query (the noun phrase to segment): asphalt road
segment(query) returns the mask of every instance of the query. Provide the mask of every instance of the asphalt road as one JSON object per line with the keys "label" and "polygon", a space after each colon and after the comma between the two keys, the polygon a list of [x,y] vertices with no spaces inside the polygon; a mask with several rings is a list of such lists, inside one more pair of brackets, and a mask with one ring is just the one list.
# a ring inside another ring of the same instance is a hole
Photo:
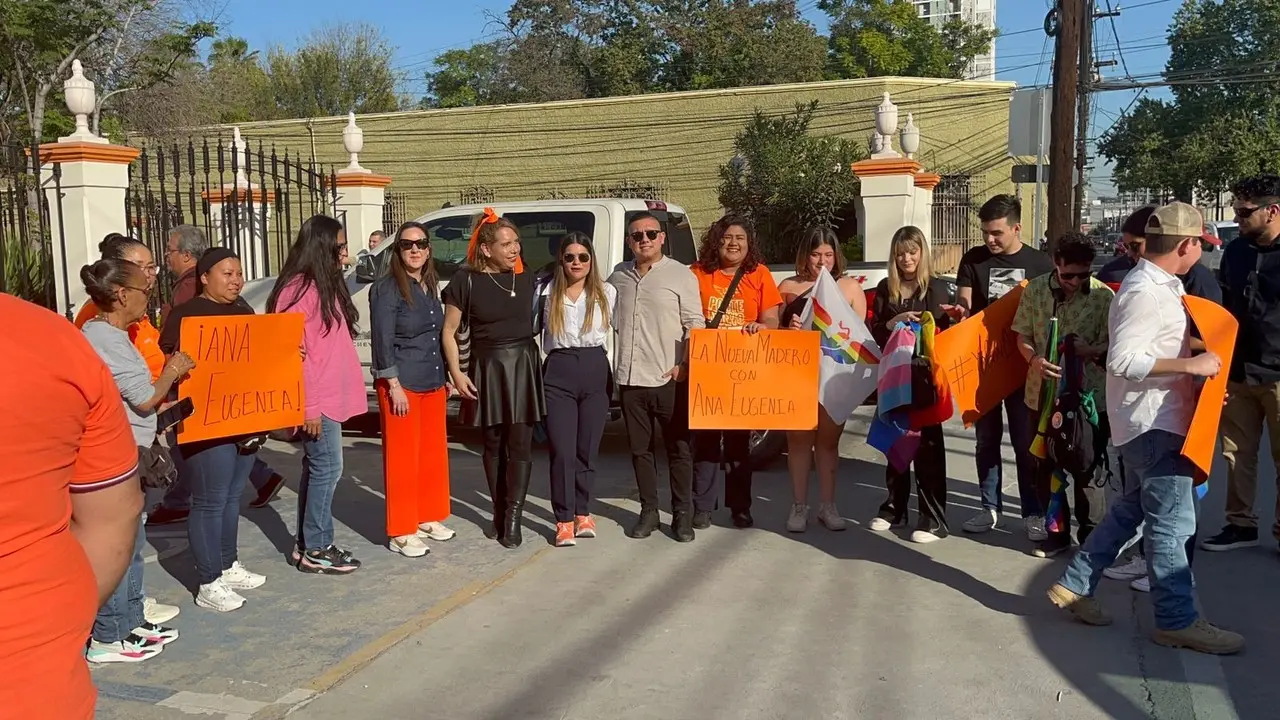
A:
{"label": "asphalt road", "polygon": [[[339,540],[355,548],[366,566],[352,577],[303,576],[283,563],[294,515],[292,491],[267,509],[243,511],[241,560],[270,579],[240,611],[223,615],[195,608],[183,586],[193,578],[181,525],[151,531],[148,592],[184,608],[174,623],[184,635],[153,662],[94,668],[101,695],[99,718],[143,720],[204,716],[218,718],[458,718],[462,719],[573,718],[1045,718],[1268,719],[1280,705],[1273,669],[1280,664],[1280,627],[1274,622],[1280,557],[1273,545],[1225,554],[1201,553],[1196,568],[1201,602],[1209,618],[1245,634],[1250,645],[1241,656],[1218,659],[1151,645],[1149,597],[1107,580],[1100,595],[1117,620],[1108,628],[1072,624],[1042,598],[1066,561],[1031,558],[1018,519],[988,536],[956,536],[925,547],[863,527],[882,499],[883,462],[861,442],[860,423],[851,423],[842,445],[840,505],[852,526],[841,534],[814,525],[803,535],[783,531],[791,493],[783,466],[757,473],[754,530],[734,530],[723,516],[691,544],[677,544],[663,533],[639,542],[621,534],[638,512],[630,466],[617,434],[607,437],[599,490],[600,538],[553,550],[544,461],[538,462],[524,548],[506,551],[480,533],[488,514],[473,438],[457,437],[452,451],[456,538],[417,561],[384,550],[378,440],[354,435],[347,437],[347,472],[335,501]],[[957,528],[976,506],[971,432],[949,426],[950,523]],[[1218,467],[1202,511],[1202,534],[1216,531],[1221,518],[1223,471]],[[284,474],[297,477],[293,447],[272,444],[266,455]],[[1266,524],[1275,498],[1268,467],[1259,504]]]}

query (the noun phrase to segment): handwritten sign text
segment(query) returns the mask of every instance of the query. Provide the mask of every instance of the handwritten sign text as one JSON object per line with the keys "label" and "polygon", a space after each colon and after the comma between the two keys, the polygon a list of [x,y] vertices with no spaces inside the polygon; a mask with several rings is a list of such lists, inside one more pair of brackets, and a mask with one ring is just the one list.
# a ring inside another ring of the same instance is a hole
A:
{"label": "handwritten sign text", "polygon": [[819,363],[818,333],[812,331],[766,330],[752,336],[737,330],[696,330],[691,333],[690,358],[689,420],[691,429],[810,430],[817,426]]}

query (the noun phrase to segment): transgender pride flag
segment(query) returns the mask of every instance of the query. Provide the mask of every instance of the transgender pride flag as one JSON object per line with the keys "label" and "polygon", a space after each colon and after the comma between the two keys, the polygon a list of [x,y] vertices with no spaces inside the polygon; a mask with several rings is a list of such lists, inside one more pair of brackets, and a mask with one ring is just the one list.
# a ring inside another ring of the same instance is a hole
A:
{"label": "transgender pride flag", "polygon": [[876,388],[880,350],[862,320],[853,311],[830,273],[822,272],[819,276],[802,317],[802,324],[820,333],[820,365],[819,402],[831,419],[838,423],[844,423],[853,412]]}

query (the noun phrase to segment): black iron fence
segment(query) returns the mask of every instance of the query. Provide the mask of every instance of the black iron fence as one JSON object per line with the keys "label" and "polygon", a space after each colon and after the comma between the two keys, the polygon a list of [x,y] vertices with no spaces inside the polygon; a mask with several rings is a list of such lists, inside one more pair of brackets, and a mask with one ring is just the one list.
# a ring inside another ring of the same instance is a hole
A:
{"label": "black iron fence", "polygon": [[0,145],[0,291],[56,310],[59,282],[54,269],[50,195],[55,199],[54,212],[60,211],[61,204],[60,167],[54,164],[45,184],[51,191],[41,186],[39,169],[38,148],[18,145]]}
{"label": "black iron fence", "polygon": [[254,149],[219,138],[188,141],[185,145],[147,145],[130,167],[130,182],[126,197],[126,217],[131,233],[150,247],[162,269],[157,302],[166,299],[175,278],[169,277],[164,261],[169,235],[179,225],[193,225],[203,230],[211,246],[225,246],[241,256],[247,280],[276,275],[302,222],[317,213],[334,215],[337,192],[334,169],[260,143]]}

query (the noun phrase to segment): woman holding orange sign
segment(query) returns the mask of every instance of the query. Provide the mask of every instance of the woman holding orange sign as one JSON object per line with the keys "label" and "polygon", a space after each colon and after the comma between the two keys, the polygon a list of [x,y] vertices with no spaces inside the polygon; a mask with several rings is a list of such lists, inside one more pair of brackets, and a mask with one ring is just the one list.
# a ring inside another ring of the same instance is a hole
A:
{"label": "woman holding orange sign", "polygon": [[[817,518],[829,530],[840,531],[848,526],[836,507],[835,488],[836,471],[839,461],[838,445],[845,423],[836,423],[819,405],[819,420],[816,430],[788,432],[788,464],[793,490],[793,503],[786,525],[789,532],[805,532],[809,518],[808,492],[810,467],[816,463],[820,490],[820,502]],[[812,226],[805,230],[797,251],[796,274],[780,283],[779,290],[786,303],[782,316],[782,326],[792,329],[802,329],[802,316],[821,272],[829,272],[855,315],[863,319],[866,314],[866,297],[861,285],[856,279],[845,276],[845,261],[835,232],[827,226]]]}
{"label": "woman holding orange sign", "polygon": [[[752,224],[744,218],[728,214],[708,228],[702,239],[698,260],[691,268],[698,281],[707,329],[737,329],[753,335],[763,329],[777,329],[783,299],[763,260]],[[710,527],[712,513],[717,506],[716,487],[717,465],[726,465],[725,497],[735,528],[749,528],[755,523],[750,512],[752,472],[750,461],[750,432],[740,430],[724,431],[713,430],[693,432],[694,476],[694,506],[693,529]]]}

